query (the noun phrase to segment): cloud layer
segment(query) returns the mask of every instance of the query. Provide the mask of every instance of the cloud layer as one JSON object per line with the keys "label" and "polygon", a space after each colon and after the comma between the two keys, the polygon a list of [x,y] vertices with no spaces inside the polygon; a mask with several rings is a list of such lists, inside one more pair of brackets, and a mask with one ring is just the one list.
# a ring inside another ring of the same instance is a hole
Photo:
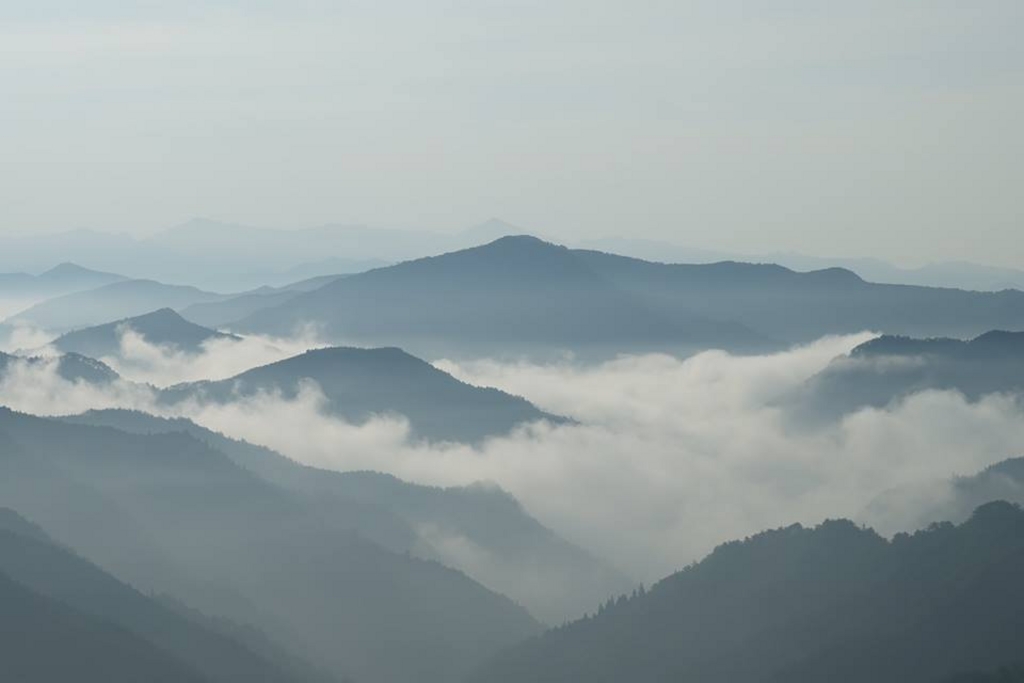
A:
{"label": "cloud layer", "polygon": [[[829,338],[779,354],[741,358],[713,350],[684,360],[662,355],[629,356],[599,365],[438,361],[438,366],[465,381],[521,394],[545,410],[574,417],[578,425],[533,424],[474,448],[465,445],[410,443],[404,420],[383,417],[358,426],[324,415],[321,391],[311,380],[293,401],[267,393],[227,405],[182,404],[170,410],[223,433],[269,446],[304,462],[341,470],[370,469],[388,472],[412,481],[441,485],[494,482],[512,493],[544,524],[648,582],[693,561],[722,541],[792,522],[814,523],[828,517],[856,517],[878,493],[896,486],[966,474],[1016,454],[1024,435],[1020,406],[1009,397],[992,396],[973,404],[953,392],[923,392],[885,410],[863,410],[836,423],[812,428],[798,426],[776,399],[793,391],[831,360],[866,339],[867,334]],[[0,401],[17,409],[46,414],[76,412],[92,407],[132,407],[167,414],[169,409],[154,407],[150,390],[124,383],[102,388],[73,385],[59,378],[53,363],[19,367],[0,382]],[[268,361],[266,340],[248,340],[240,346],[211,345],[199,358],[182,359],[126,334],[124,346],[165,384],[216,369],[226,374],[226,359],[238,364]],[[272,347],[282,353],[302,348],[303,341]],[[901,520],[875,520],[893,531]]]}

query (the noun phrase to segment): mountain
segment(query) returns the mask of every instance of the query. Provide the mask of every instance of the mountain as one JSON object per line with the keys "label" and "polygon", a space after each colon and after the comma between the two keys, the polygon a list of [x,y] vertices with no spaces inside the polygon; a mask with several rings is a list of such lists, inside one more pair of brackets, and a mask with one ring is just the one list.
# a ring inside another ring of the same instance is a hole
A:
{"label": "mountain", "polygon": [[118,374],[108,366],[101,362],[75,353],[69,353],[56,357],[26,357],[0,352],[0,381],[10,372],[16,370],[20,364],[29,367],[38,367],[52,364],[58,376],[70,382],[82,382],[90,384],[103,385],[119,380]]}
{"label": "mountain", "polygon": [[777,265],[728,262],[696,265],[657,263],[595,251],[569,249],[526,236],[502,238],[486,245],[353,275],[244,318],[233,326],[241,331],[287,334],[310,324],[331,339],[346,339],[362,344],[399,344],[429,358],[451,354],[486,355],[571,351],[582,355],[653,351],[684,353],[710,348],[755,352],[813,340],[825,335],[875,330],[895,334],[973,336],[992,328],[1017,326],[1024,317],[1024,293],[1015,291],[991,293],[871,283],[840,267],[799,273]]}
{"label": "mountain", "polygon": [[812,529],[794,525],[721,546],[706,559],[656,584],[650,590],[610,602],[595,615],[529,640],[498,656],[469,680],[491,683],[530,681],[536,683],[639,681],[650,683],[692,680],[707,683],[861,683],[930,683],[958,672],[991,669],[1019,659],[1024,647],[1024,511],[1006,502],[983,505],[963,525],[939,524],[912,535],[902,534],[889,541],[848,521],[830,521]]}
{"label": "mountain", "polygon": [[972,402],[989,393],[1024,393],[1024,332],[990,331],[968,341],[949,338],[922,339],[884,335],[858,346],[849,355],[837,358],[807,383],[792,399],[805,415],[814,418],[834,418],[864,407],[881,408],[915,393],[927,390],[947,390],[961,393]]}
{"label": "mountain", "polygon": [[858,520],[890,533],[923,528],[936,518],[958,522],[968,519],[971,512],[979,506],[992,501],[1003,500],[1024,505],[1024,458],[1012,458],[992,465],[977,473],[967,476],[957,476],[950,480],[923,481],[885,491],[870,502],[858,516]]}
{"label": "mountain", "polygon": [[186,320],[170,308],[163,308],[152,312],[97,326],[81,329],[66,333],[52,342],[51,346],[62,352],[72,352],[97,358],[120,355],[122,336],[125,330],[130,330],[142,336],[148,343],[167,348],[180,353],[195,354],[202,351],[204,343],[215,340],[240,340],[237,336],[220,333],[193,323]]}
{"label": "mountain", "polygon": [[141,315],[162,308],[179,309],[194,303],[219,299],[223,296],[191,287],[170,285],[148,280],[129,280],[108,285],[94,289],[53,298],[31,307],[4,321],[6,325],[27,325],[47,330],[61,332]]}
{"label": "mountain", "polygon": [[0,273],[0,296],[11,298],[21,297],[26,298],[43,298],[92,289],[128,279],[120,275],[88,269],[66,261],[38,275],[32,275],[24,273]]}
{"label": "mountain", "polygon": [[266,448],[227,438],[184,419],[161,418],[134,411],[104,410],[61,419],[70,422],[112,427],[127,432],[149,434],[185,432],[229,457],[237,465],[318,505],[325,516],[346,520],[359,534],[391,550],[441,562],[460,570],[491,589],[511,597],[543,621],[553,625],[581,615],[595,603],[632,588],[635,584],[599,559],[557,536],[530,516],[515,499],[496,487],[479,486],[439,488],[413,484],[376,472],[336,472],[302,465]]}
{"label": "mountain", "polygon": [[409,420],[413,438],[474,442],[490,436],[506,434],[519,424],[544,419],[558,422],[562,419],[544,413],[522,398],[510,395],[496,389],[476,387],[461,382],[427,363],[396,348],[367,349],[335,347],[315,350],[272,364],[252,369],[226,380],[180,384],[161,391],[161,400],[171,404],[190,399],[226,403],[262,392],[277,392],[286,399],[294,398],[305,381],[314,380],[328,399],[327,407],[330,412],[351,422],[362,423],[376,415],[401,415]]}
{"label": "mountain", "polygon": [[140,681],[159,683],[207,683],[207,679],[196,671],[144,639],[98,618],[83,614],[58,601],[40,596],[0,573],[0,656],[5,680],[38,683],[62,683],[73,680],[85,683],[133,683]]}
{"label": "mountain", "polygon": [[613,353],[624,350],[681,350],[720,345],[730,348],[765,348],[766,340],[743,326],[674,309],[669,316],[653,309],[649,302],[615,285],[571,250],[527,236],[506,237],[480,247],[417,260],[346,277],[273,308],[255,312],[232,327],[245,331],[287,334],[310,323],[326,336],[370,345],[399,343],[424,355],[433,356],[462,352],[491,354],[532,352],[538,350]]}
{"label": "mountain", "polygon": [[838,267],[856,272],[860,277],[871,282],[994,292],[1009,289],[1024,290],[1024,271],[961,261],[930,263],[919,267],[909,268],[900,267],[876,258],[821,257],[789,252],[778,252],[758,254],[745,254],[687,247],[669,242],[636,238],[606,238],[586,240],[578,244],[580,248],[614,253],[655,262],[670,263],[703,264],[730,261],[757,263],[773,263],[798,271],[807,271]]}
{"label": "mountain", "polygon": [[879,284],[865,281],[850,270],[836,268],[798,273],[778,265],[728,262],[695,265],[654,263],[593,251],[578,251],[579,258],[603,278],[641,300],[661,315],[703,315],[734,321],[784,343],[804,343],[828,334],[854,333],[870,330],[897,335],[972,337],[992,329],[1015,329],[1024,319],[1024,291],[978,292],[915,286]]}
{"label": "mountain", "polygon": [[[78,660],[82,670],[54,680],[160,680],[172,673],[186,680],[202,680],[212,683],[247,683],[251,681],[325,683],[333,679],[322,676],[310,677],[293,675],[230,638],[187,619],[49,540],[43,531],[8,510],[0,509],[0,595],[13,587],[3,581],[10,581],[35,594],[35,601],[22,594],[20,601],[28,612],[20,615],[27,622],[50,623],[52,627],[77,620],[95,622],[87,626],[94,636],[81,633],[58,639],[30,641],[28,653],[16,652],[11,638],[0,639],[5,677],[13,675],[7,664],[15,656],[35,655],[25,666],[42,666],[49,659],[59,660],[62,666],[88,652],[91,643],[100,639],[95,634],[105,634],[111,643],[119,643],[118,648],[101,655],[101,660]],[[113,670],[127,662],[145,663],[147,659],[156,660],[147,672],[137,671],[133,677],[112,671],[103,675],[94,667],[109,666]],[[20,629],[5,598],[1,629],[11,635]],[[34,681],[46,678],[25,672]]]}
{"label": "mountain", "polygon": [[259,478],[204,443],[184,433],[130,434],[109,428],[73,424],[0,410],[0,500],[42,525],[55,540],[145,593],[167,593],[204,612],[255,625],[299,656],[337,676],[349,675],[362,683],[442,682],[456,680],[487,656],[536,632],[538,624],[521,608],[451,568],[387,550],[352,531],[344,518],[331,517],[293,492]]}
{"label": "mountain", "polygon": [[266,286],[218,301],[193,304],[182,310],[182,316],[199,324],[217,328],[227,327],[241,319],[258,311],[284,304],[302,293],[316,290],[343,276],[339,275],[329,275],[310,278],[278,287]]}
{"label": "mountain", "polygon": [[39,275],[33,275],[26,273],[0,273],[0,319],[16,313],[40,302],[53,297],[87,290],[124,280],[123,276],[86,269],[71,263],[63,263]]}

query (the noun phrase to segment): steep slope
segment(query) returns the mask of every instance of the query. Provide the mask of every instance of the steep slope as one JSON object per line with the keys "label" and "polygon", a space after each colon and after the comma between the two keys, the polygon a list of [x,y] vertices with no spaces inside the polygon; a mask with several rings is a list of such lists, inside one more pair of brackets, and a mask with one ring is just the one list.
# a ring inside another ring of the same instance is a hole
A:
{"label": "steep slope", "polygon": [[134,435],[107,428],[70,424],[1,410],[0,415],[0,500],[38,521],[56,540],[146,592],[167,592],[204,611],[256,625],[300,655],[338,675],[350,675],[359,682],[446,681],[457,679],[484,657],[536,631],[536,622],[522,609],[455,570],[385,550],[350,531],[295,494],[254,476],[205,444],[185,434]]}
{"label": "steep slope", "polygon": [[199,324],[219,328],[227,327],[256,312],[284,304],[303,293],[314,291],[346,275],[333,274],[312,277],[278,287],[265,286],[217,301],[193,304],[182,310],[182,316]]}
{"label": "steep slope", "polygon": [[607,605],[595,616],[549,632],[499,656],[470,680],[485,682],[644,681],[648,683],[691,680],[707,683],[816,682],[926,683],[962,671],[993,668],[1016,659],[1024,646],[1024,585],[1018,580],[1024,568],[1024,511],[1002,502],[983,506],[962,526],[943,524],[911,536],[901,535],[890,542],[845,520],[828,522],[814,529],[792,526],[721,546],[701,562],[660,582],[648,592]]}
{"label": "steep slope", "polygon": [[142,681],[157,683],[209,683],[208,679],[144,639],[101,619],[76,611],[59,601],[42,597],[0,573],[0,663],[0,669],[5,680],[38,683],[64,683],[69,680],[84,683],[135,683]]}
{"label": "steep slope", "polygon": [[111,321],[137,316],[162,308],[178,309],[195,303],[220,299],[222,295],[206,292],[193,287],[169,285],[149,280],[131,280],[115,283],[86,291],[63,295],[35,305],[4,321],[6,325],[27,325],[58,332],[101,324]]}
{"label": "steep slope", "polygon": [[349,276],[276,307],[255,313],[236,324],[238,330],[288,334],[308,323],[330,338],[351,340],[369,345],[398,343],[430,356],[464,352],[492,354],[545,351],[612,352],[619,350],[682,350],[717,345],[733,348],[764,348],[765,338],[739,325],[677,309],[669,316],[652,311],[643,300],[614,285],[568,249],[525,236],[503,238],[486,245]]}
{"label": "steep slope", "polygon": [[[131,639],[144,639],[149,647],[157,648],[212,683],[247,683],[251,681],[326,683],[327,678],[300,678],[287,674],[276,665],[234,641],[185,618],[131,588],[88,562],[57,546],[37,527],[31,525],[11,511],[0,509],[0,574],[49,599],[107,623],[103,628],[124,630],[126,636],[125,657],[131,658],[129,646]],[[83,647],[86,641],[73,640],[66,644],[71,647]],[[62,658],[62,652],[50,652],[50,657]]]}
{"label": "steep slope", "polygon": [[832,418],[866,407],[882,407],[912,394],[929,389],[956,391],[973,401],[987,394],[1024,392],[1024,333],[990,331],[969,341],[945,338],[917,339],[907,337],[883,336],[860,345],[847,356],[838,358],[808,382],[793,399],[807,416]]}
{"label": "steep slope", "polygon": [[474,441],[508,432],[521,423],[543,419],[560,420],[542,412],[524,399],[490,388],[475,387],[461,382],[427,363],[396,348],[367,349],[349,348],[325,348],[250,370],[227,380],[199,382],[173,386],[161,392],[161,399],[168,403],[195,398],[222,404],[261,392],[278,392],[285,398],[295,398],[304,380],[315,380],[328,400],[327,410],[350,421],[361,423],[376,415],[401,415],[408,418],[414,436],[433,440]]}
{"label": "steep slope", "polygon": [[285,304],[303,293],[301,290],[283,290],[267,288],[235,296],[219,301],[197,303],[186,307],[181,312],[183,317],[198,324],[218,328],[227,327],[246,317],[259,311]]}
{"label": "steep slope", "polygon": [[69,332],[59,337],[50,344],[59,351],[76,353],[97,358],[119,355],[123,331],[130,330],[142,336],[148,343],[170,349],[177,352],[194,354],[201,351],[204,343],[215,340],[238,340],[237,336],[224,334],[187,321],[170,308],[163,308],[146,314]]}
{"label": "steep slope", "polygon": [[434,559],[460,570],[485,585],[518,601],[544,622],[554,625],[581,615],[598,602],[632,588],[634,583],[601,561],[559,537],[536,521],[510,496],[497,488],[480,486],[441,488],[410,484],[388,475],[371,472],[342,473],[304,466],[270,450],[222,436],[184,419],[160,418],[133,411],[105,410],[62,419],[76,423],[109,426],[123,431],[152,434],[186,432],[228,456],[236,464],[303,497],[322,510],[325,517],[341,520],[364,536],[398,553],[410,552],[425,559]]}

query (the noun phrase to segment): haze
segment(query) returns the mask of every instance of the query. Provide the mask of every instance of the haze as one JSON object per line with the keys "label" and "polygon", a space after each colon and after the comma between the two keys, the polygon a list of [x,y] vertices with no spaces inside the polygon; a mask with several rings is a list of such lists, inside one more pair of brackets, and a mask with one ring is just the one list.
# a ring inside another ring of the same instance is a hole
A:
{"label": "haze", "polygon": [[796,251],[819,256],[874,256],[907,265],[954,258],[1024,268],[1017,200],[1024,140],[1018,125],[1024,114],[1024,50],[1018,38],[1024,7],[1015,0],[863,2],[475,2],[338,3],[284,0],[158,3],[38,0],[0,5],[0,83],[4,91],[0,234],[12,235],[83,227],[146,234],[196,216],[287,229],[334,222],[452,232],[496,215],[536,233],[567,241],[627,235],[743,254]]}

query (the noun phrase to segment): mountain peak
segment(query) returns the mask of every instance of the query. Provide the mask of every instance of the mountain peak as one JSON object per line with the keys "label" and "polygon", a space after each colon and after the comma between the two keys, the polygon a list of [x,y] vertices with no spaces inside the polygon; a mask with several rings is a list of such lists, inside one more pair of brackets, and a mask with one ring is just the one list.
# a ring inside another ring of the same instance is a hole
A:
{"label": "mountain peak", "polygon": [[165,307],[131,318],[121,322],[140,322],[144,321],[153,322],[178,322],[190,325],[192,324],[170,307]]}
{"label": "mountain peak", "polygon": [[95,272],[84,267],[69,261],[67,262],[63,262],[57,265],[41,274],[41,276],[56,275],[63,275],[89,273]]}

